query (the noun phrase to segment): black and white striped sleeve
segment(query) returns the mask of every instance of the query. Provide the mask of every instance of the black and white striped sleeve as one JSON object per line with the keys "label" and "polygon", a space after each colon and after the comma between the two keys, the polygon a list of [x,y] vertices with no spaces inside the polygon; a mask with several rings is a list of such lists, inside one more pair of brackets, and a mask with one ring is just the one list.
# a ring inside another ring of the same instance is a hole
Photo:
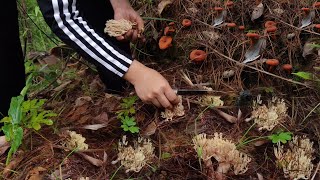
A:
{"label": "black and white striped sleeve", "polygon": [[76,0],[38,0],[38,3],[45,19],[47,23],[55,34],[63,41],[70,46],[77,50],[80,54],[86,58],[93,60],[94,63],[98,63],[107,69],[119,76],[122,77],[124,76],[133,60],[130,54],[128,54],[110,42],[107,37],[102,36],[95,32],[85,20],[80,16],[76,6]]}

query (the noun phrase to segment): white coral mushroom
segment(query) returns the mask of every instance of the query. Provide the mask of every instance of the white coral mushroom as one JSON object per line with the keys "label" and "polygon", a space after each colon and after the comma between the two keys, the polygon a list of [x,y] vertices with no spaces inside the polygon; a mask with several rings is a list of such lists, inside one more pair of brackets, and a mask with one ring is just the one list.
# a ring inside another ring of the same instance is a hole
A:
{"label": "white coral mushroom", "polygon": [[126,172],[134,171],[135,172],[139,172],[145,165],[151,161],[154,156],[153,151],[154,153],[154,148],[150,140],[143,139],[139,138],[137,143],[135,141],[134,147],[130,146],[127,146],[128,142],[126,140],[126,136],[124,136],[122,140],[122,143],[121,141],[119,142],[118,151],[118,157],[114,162],[113,160],[112,164],[115,164],[120,161],[122,166],[126,169]]}
{"label": "white coral mushroom", "polygon": [[252,112],[251,119],[254,119],[255,122],[259,128],[259,130],[265,130],[263,129],[270,131],[276,126],[282,122],[284,121],[287,116],[287,107],[283,99],[279,99],[275,97],[273,98],[271,102],[269,100],[268,106],[264,105],[261,105],[260,96],[258,96],[258,98],[256,102],[254,102],[253,110]]}
{"label": "white coral mushroom", "polygon": [[166,108],[164,112],[161,112],[161,117],[165,119],[165,121],[172,121],[174,117],[180,117],[185,115],[184,108],[184,106],[182,104],[182,97],[180,96],[178,96],[179,100],[179,103],[172,109],[174,110],[167,109]]}
{"label": "white coral mushroom", "polygon": [[[223,139],[222,133],[215,133],[213,138],[207,138],[205,134],[199,134],[193,138],[194,148],[198,152],[202,153],[198,153],[201,157],[204,162],[211,161],[212,156],[219,162],[219,166],[217,170],[218,173],[227,173],[232,166],[233,170],[236,175],[245,173],[248,169],[248,164],[252,159],[245,154],[240,152],[236,149],[236,145],[229,140]],[[207,163],[210,164],[212,163]]]}
{"label": "white coral mushroom", "polygon": [[68,138],[64,145],[66,147],[70,149],[75,149],[77,148],[79,150],[87,150],[88,148],[88,144],[85,143],[85,139],[86,140],[81,134],[78,134],[74,131],[67,131],[69,137]]}
{"label": "white coral mushroom", "polygon": [[117,37],[122,35],[126,33],[133,28],[136,24],[124,19],[119,19],[121,20],[109,20],[106,22],[106,26],[104,30],[105,33],[109,33],[107,34],[112,37]]}
{"label": "white coral mushroom", "polygon": [[274,153],[277,159],[278,164],[283,168],[283,171],[286,178],[289,178],[294,180],[303,179],[309,179],[311,175],[313,169],[313,165],[311,161],[314,159],[312,155],[314,153],[313,144],[309,139],[305,138],[301,138],[297,136],[295,136],[289,143],[290,148],[288,148],[285,153],[284,151],[284,147],[279,144],[278,144],[276,148],[274,148]]}

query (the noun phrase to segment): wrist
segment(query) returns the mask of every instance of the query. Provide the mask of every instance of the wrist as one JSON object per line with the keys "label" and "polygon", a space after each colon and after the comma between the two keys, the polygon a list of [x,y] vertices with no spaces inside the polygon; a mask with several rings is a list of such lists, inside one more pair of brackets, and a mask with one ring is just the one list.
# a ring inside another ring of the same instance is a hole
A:
{"label": "wrist", "polygon": [[124,76],[123,78],[129,82],[133,85],[135,85],[137,80],[141,78],[140,76],[143,75],[143,74],[147,68],[147,67],[143,65],[143,64],[136,60],[134,60],[131,64],[128,70]]}
{"label": "wrist", "polygon": [[127,0],[110,0],[112,6],[115,12],[117,9],[121,9],[131,7],[129,1]]}

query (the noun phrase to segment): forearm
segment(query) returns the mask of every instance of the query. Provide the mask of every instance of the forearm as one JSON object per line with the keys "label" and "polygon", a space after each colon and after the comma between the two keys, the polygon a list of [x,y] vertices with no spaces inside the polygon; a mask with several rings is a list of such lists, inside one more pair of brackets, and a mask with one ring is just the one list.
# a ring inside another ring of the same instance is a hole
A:
{"label": "forearm", "polygon": [[114,10],[116,10],[120,8],[126,8],[130,7],[131,9],[131,6],[128,0],[110,0],[112,6]]}

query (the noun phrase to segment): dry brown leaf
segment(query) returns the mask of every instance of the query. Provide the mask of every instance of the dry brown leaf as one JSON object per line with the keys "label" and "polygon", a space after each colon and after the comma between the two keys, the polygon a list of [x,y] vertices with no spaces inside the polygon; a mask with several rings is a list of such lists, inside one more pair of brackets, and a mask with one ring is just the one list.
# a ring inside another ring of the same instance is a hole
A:
{"label": "dry brown leaf", "polygon": [[316,43],[312,42],[308,42],[304,45],[303,50],[303,55],[301,55],[305,58],[309,55],[313,54],[314,53],[316,48],[315,48],[314,44]]}
{"label": "dry brown leaf", "polygon": [[47,169],[44,168],[39,166],[40,167],[36,167],[34,168],[30,171],[28,173],[25,179],[26,180],[41,180],[43,179],[43,175],[41,175],[41,172],[43,172],[47,170]]}
{"label": "dry brown leaf", "polygon": [[252,13],[251,20],[253,21],[261,17],[264,11],[264,6],[261,2],[259,5],[255,7]]}
{"label": "dry brown leaf", "polygon": [[169,5],[173,3],[173,0],[162,0],[158,5],[157,11],[158,9],[158,14],[161,15],[161,14],[165,8]]}
{"label": "dry brown leaf", "polygon": [[92,98],[89,96],[82,96],[84,97],[80,97],[76,99],[75,103],[75,107],[78,107],[83,105],[88,102],[92,102]]}
{"label": "dry brown leaf", "polygon": [[105,127],[109,124],[107,123],[103,124],[96,124],[83,126],[82,128],[90,130],[97,130]]}
{"label": "dry brown leaf", "polygon": [[0,156],[5,153],[8,148],[10,147],[10,145],[6,140],[5,136],[0,136]]}
{"label": "dry brown leaf", "polygon": [[21,162],[22,158],[16,158],[12,160],[11,161],[4,169],[2,175],[4,177],[8,177],[13,171],[17,166]]}
{"label": "dry brown leaf", "polygon": [[142,132],[142,136],[146,137],[144,136],[149,136],[153,135],[156,131],[157,127],[157,125],[155,121],[152,121]]}

